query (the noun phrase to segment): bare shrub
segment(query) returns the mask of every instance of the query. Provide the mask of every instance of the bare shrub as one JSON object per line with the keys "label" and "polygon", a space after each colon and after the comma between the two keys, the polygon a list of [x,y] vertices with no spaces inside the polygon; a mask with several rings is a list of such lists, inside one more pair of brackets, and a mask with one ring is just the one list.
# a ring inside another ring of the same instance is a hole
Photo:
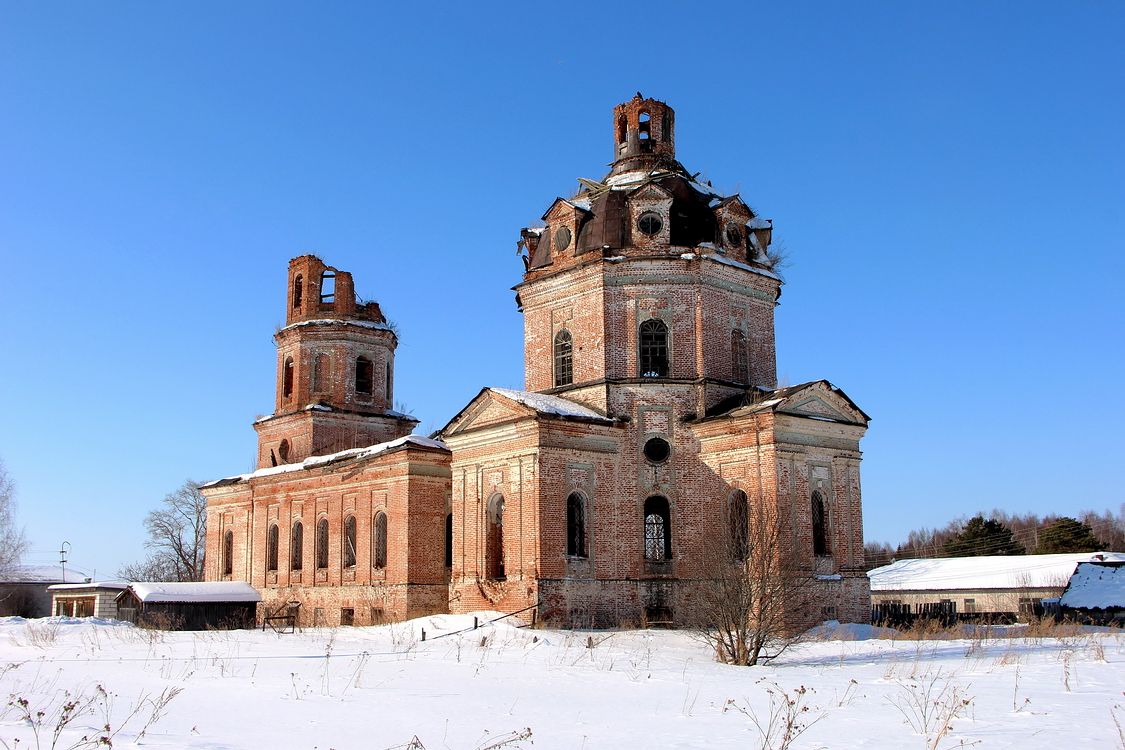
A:
{"label": "bare shrub", "polygon": [[952,724],[972,703],[973,697],[966,694],[967,686],[954,682],[952,675],[945,675],[940,668],[933,672],[927,672],[917,677],[899,682],[900,689],[898,694],[887,699],[903,716],[906,722],[916,733],[925,737],[927,749],[936,750],[940,741],[952,730]]}
{"label": "bare shrub", "polygon": [[[723,712],[733,709],[747,716],[758,730],[761,750],[786,750],[807,730],[824,718],[825,712],[818,706],[808,704],[806,700],[816,692],[802,685],[788,692],[775,683],[766,683],[765,690],[769,698],[769,712],[764,716],[760,716],[748,705],[743,706],[731,699],[724,705]],[[764,680],[758,680],[756,684],[761,684]]]}

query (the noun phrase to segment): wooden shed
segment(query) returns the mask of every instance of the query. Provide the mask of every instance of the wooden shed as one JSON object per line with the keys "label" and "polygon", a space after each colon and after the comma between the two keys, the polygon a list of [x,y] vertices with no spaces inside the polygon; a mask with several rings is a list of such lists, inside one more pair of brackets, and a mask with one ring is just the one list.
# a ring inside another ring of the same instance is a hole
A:
{"label": "wooden shed", "polygon": [[249,628],[255,626],[257,604],[262,600],[259,592],[247,583],[240,581],[218,582],[133,582],[116,598],[118,617],[146,627],[173,630],[236,629]]}
{"label": "wooden shed", "polygon": [[1059,602],[1059,610],[1062,617],[1086,623],[1105,625],[1125,625],[1125,561],[1090,561],[1079,564]]}

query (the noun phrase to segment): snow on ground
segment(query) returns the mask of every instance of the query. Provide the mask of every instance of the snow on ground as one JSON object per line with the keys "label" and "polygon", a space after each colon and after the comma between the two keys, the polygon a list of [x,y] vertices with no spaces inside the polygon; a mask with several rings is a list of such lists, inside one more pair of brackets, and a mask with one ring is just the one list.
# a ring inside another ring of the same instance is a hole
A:
{"label": "snow on ground", "polygon": [[[1027,637],[913,641],[887,638],[892,632],[867,626],[823,627],[817,640],[793,648],[769,667],[743,668],[715,664],[707,647],[683,631],[567,631],[517,628],[511,619],[471,629],[473,617],[444,615],[383,627],[319,629],[284,635],[259,631],[166,632],[145,630],[108,620],[56,618],[38,620],[0,619],[0,696],[11,696],[0,715],[0,747],[35,747],[36,727],[20,715],[45,711],[38,730],[40,747],[50,747],[62,703],[77,700],[77,717],[61,731],[57,747],[74,747],[84,735],[94,743],[108,722],[114,747],[189,748],[300,748],[378,750],[406,745],[415,735],[426,750],[485,748],[528,728],[532,737],[503,747],[544,749],[763,748],[753,717],[764,725],[782,693],[810,708],[797,718],[811,725],[793,748],[926,748],[930,741],[906,722],[920,726],[922,707],[932,715],[957,704],[962,708],[937,747],[1028,748],[1120,746],[1114,716],[1125,726],[1125,640],[1118,631],[1100,631],[1060,638]],[[137,741],[163,691],[181,689]]]}

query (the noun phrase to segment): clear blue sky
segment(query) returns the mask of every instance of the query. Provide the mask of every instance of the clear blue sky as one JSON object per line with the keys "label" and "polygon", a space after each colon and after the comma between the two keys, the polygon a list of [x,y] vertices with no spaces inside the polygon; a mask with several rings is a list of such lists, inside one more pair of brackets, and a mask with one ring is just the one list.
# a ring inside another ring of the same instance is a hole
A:
{"label": "clear blue sky", "polygon": [[680,160],[771,218],[792,259],[776,323],[782,382],[829,378],[873,416],[862,465],[867,539],[898,542],[909,529],[996,507],[1043,513],[1119,507],[1124,440],[1114,417],[1123,372],[1125,251],[1125,6],[1120,3],[804,3],[782,11],[745,4],[541,5],[331,3],[8,3],[0,8],[0,397],[0,454],[19,487],[20,515],[33,541],[32,561],[51,561],[64,538],[72,543],[71,562],[106,575],[143,554],[142,516],[185,478],[207,479],[248,470],[256,451],[252,419],[273,409],[274,329],[282,321],[287,260],[310,251],[355,274],[360,295],[377,299],[401,330],[396,393],[428,430],[439,427],[484,385],[522,387],[522,323],[509,288],[520,280],[517,235],[581,177],[601,177],[611,156],[611,107],[639,90],[675,106]]}

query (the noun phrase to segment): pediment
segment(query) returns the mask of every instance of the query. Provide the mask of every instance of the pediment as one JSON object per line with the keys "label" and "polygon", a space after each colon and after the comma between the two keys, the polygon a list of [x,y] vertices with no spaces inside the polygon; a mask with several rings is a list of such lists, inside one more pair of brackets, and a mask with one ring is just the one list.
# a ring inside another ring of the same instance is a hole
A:
{"label": "pediment", "polygon": [[574,218],[576,214],[588,214],[589,210],[577,205],[566,199],[558,197],[554,201],[548,208],[541,218],[545,221],[552,222],[560,220],[569,220]]}
{"label": "pediment", "polygon": [[714,210],[717,215],[726,219],[745,221],[753,217],[753,212],[742,200],[738,194],[736,194],[725,199],[715,206]]}
{"label": "pediment", "polygon": [[532,418],[537,414],[534,410],[524,405],[493,393],[489,389],[485,389],[457,415],[439,432],[443,437],[525,418]]}
{"label": "pediment", "polygon": [[794,391],[774,408],[777,412],[818,419],[824,419],[847,423],[866,425],[869,419],[844,393],[826,381],[817,381]]}
{"label": "pediment", "polygon": [[657,202],[666,201],[671,201],[674,197],[669,191],[654,183],[648,183],[636,189],[629,194],[630,200],[635,201]]}

